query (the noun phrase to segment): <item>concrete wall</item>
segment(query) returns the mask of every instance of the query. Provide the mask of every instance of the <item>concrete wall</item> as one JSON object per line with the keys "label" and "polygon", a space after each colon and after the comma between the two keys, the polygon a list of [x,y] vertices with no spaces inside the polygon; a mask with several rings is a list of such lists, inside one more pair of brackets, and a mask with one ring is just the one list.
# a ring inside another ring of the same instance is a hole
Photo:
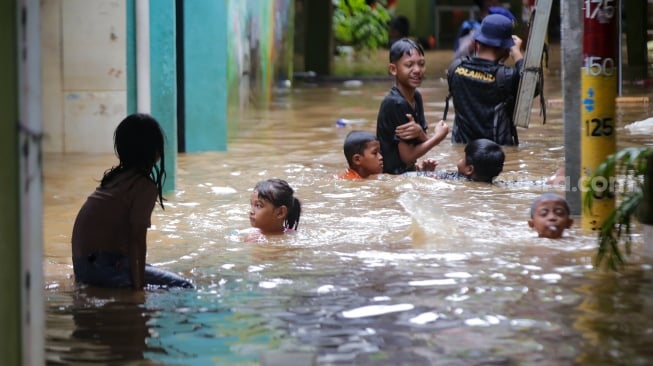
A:
{"label": "concrete wall", "polygon": [[[127,0],[42,0],[41,4],[43,75],[44,152],[79,153],[113,152],[112,134],[119,121],[129,112],[134,86],[128,86],[128,42],[133,35],[127,33],[129,6],[134,2]],[[183,48],[189,56],[202,56],[187,65],[191,67],[201,66],[219,76],[218,85],[204,88],[212,93],[218,90],[220,101],[225,99],[236,105],[237,113],[232,115],[226,128],[227,112],[224,102],[216,103],[212,95],[207,95],[199,102],[207,104],[206,108],[189,107],[185,112],[185,144],[189,151],[222,150],[226,148],[226,132],[239,128],[238,113],[244,113],[252,102],[263,107],[269,102],[272,88],[283,80],[291,79],[292,63],[294,0],[206,0],[187,3],[185,7],[189,13],[201,11],[202,6],[207,7],[207,13],[218,12],[219,17],[202,17],[213,21],[209,27],[196,26],[196,18],[185,18],[188,45]],[[220,135],[202,133],[209,122],[223,124],[218,128],[210,127]],[[166,32],[171,30],[151,28],[150,35],[158,31]],[[161,2],[150,1],[151,8],[157,8]],[[199,84],[185,85],[187,92]],[[211,37],[207,32],[225,32]],[[185,99],[197,101],[193,96],[184,95]],[[190,79],[194,77],[192,70],[186,70]],[[161,51],[153,48],[150,53]]]}
{"label": "concrete wall", "polygon": [[120,0],[49,0],[42,2],[42,42],[43,110],[45,138],[43,144],[43,152],[87,153],[108,152],[113,151],[112,135],[115,128],[126,113],[126,51],[125,2]]}

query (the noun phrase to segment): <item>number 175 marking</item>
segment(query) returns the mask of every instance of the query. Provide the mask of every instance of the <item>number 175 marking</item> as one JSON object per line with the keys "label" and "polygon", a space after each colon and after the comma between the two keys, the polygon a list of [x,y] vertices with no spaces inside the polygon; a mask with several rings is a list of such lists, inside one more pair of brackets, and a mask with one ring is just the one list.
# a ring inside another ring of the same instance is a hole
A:
{"label": "number 175 marking", "polygon": [[[585,0],[585,17],[591,19],[596,19],[599,14],[604,18],[609,19],[613,18],[615,10],[615,6],[613,5],[615,0]],[[592,9],[593,4],[597,5]]]}

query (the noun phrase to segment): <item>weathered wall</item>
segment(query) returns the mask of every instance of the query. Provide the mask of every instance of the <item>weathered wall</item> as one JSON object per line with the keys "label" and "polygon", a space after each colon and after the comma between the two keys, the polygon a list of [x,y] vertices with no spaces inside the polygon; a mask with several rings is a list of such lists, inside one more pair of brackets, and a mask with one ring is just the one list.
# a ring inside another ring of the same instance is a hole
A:
{"label": "weathered wall", "polygon": [[[43,146],[43,152],[86,153],[113,151],[112,140],[113,130],[127,112],[127,13],[126,0],[49,0],[41,2],[42,39],[43,61],[42,65],[43,81],[42,90],[45,140]],[[229,93],[228,99],[243,111],[252,103],[265,106],[269,101],[272,87],[284,80],[291,79],[292,61],[294,0],[225,0],[228,20],[221,31],[226,32],[227,66],[226,85],[221,86]],[[228,112],[206,108],[214,114]],[[202,117],[192,116],[196,120]]]}
{"label": "weathered wall", "polygon": [[42,67],[43,123],[46,137],[43,142],[43,152],[105,152],[113,150],[112,135],[116,125],[124,117],[126,110],[126,55],[125,2],[118,0],[50,0],[42,2]]}

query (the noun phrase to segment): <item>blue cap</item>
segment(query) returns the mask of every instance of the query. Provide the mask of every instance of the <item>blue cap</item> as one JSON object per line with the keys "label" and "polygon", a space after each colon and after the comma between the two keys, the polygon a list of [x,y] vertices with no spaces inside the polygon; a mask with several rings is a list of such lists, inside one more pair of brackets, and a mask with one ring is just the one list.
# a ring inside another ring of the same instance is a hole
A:
{"label": "blue cap", "polygon": [[513,25],[511,20],[506,16],[498,14],[488,14],[483,20],[480,29],[474,33],[474,40],[489,46],[507,49],[510,48],[515,44],[512,35]]}
{"label": "blue cap", "polygon": [[489,8],[488,13],[489,14],[499,14],[504,16],[510,19],[512,23],[517,21],[517,20],[515,16],[508,10],[506,8],[499,6],[494,6]]}

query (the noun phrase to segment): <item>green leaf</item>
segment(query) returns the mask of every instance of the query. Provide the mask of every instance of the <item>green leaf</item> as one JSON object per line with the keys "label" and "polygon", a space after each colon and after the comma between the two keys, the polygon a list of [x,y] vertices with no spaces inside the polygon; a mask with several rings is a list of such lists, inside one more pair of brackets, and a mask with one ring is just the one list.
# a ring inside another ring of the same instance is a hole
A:
{"label": "green leaf", "polygon": [[623,244],[627,254],[630,254],[632,241],[631,232],[632,216],[637,212],[638,208],[645,198],[644,182],[648,180],[649,185],[653,177],[646,177],[647,164],[653,153],[653,147],[628,147],[620,150],[606,157],[597,168],[591,177],[585,182],[584,207],[585,212],[591,213],[594,199],[604,193],[598,192],[597,187],[590,183],[601,177],[607,179],[617,176],[621,177],[619,189],[615,189],[615,194],[619,194],[620,203],[608,216],[600,227],[598,235],[598,249],[594,263],[596,267],[602,267],[617,271],[624,266],[625,261],[619,245]]}

